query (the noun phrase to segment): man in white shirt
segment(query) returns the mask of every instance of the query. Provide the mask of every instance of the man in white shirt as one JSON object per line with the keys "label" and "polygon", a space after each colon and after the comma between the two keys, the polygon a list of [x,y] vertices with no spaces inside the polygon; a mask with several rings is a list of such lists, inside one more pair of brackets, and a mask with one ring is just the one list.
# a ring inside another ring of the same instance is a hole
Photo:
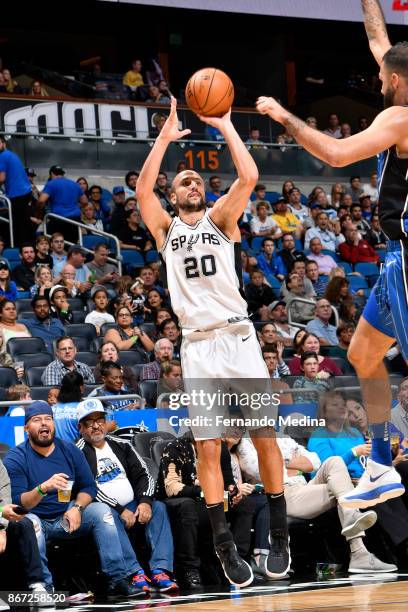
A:
{"label": "man in white shirt", "polygon": [[337,114],[333,113],[331,113],[328,118],[328,126],[324,131],[323,129],[323,133],[338,139],[342,137],[340,125],[340,122]]}
{"label": "man in white shirt", "polygon": [[282,236],[282,232],[278,224],[268,213],[268,202],[261,201],[256,205],[257,215],[250,220],[250,228],[253,236],[267,236],[276,239],[280,238]]}
{"label": "man in white shirt", "polygon": [[309,260],[315,261],[318,266],[319,270],[319,274],[325,275],[329,275],[331,270],[337,267],[337,262],[330,255],[324,254],[321,252],[323,248],[321,241],[319,237],[316,237],[311,239],[310,238],[309,247],[311,251],[307,256]]}
{"label": "man in white shirt", "polygon": [[336,251],[338,245],[345,241],[344,235],[340,234],[336,235],[330,228],[329,218],[326,212],[321,211],[316,218],[316,227],[308,229],[305,236],[304,248],[308,249],[312,238],[318,237],[321,241],[323,248],[334,251]]}
{"label": "man in white shirt", "polygon": [[378,189],[377,172],[373,172],[370,176],[369,183],[367,183],[363,184],[362,188],[363,192],[369,195],[372,203],[377,203],[379,194]]}
{"label": "man in white shirt", "polygon": [[[351,553],[348,573],[379,572],[396,571],[396,566],[384,563],[367,550],[363,542],[364,530],[374,525],[377,519],[376,513],[371,510],[362,514],[359,510],[347,508],[338,504],[338,500],[345,491],[352,489],[353,485],[346,466],[342,458],[338,456],[329,457],[322,464],[317,454],[308,450],[288,436],[278,436],[277,440],[284,460],[284,490],[288,516],[303,519],[312,519],[336,506],[342,527],[342,534],[348,541]],[[252,484],[260,483],[259,465],[255,449],[250,438],[242,438],[236,450],[244,480]],[[307,483],[303,473],[315,472],[314,477]],[[258,559],[258,565],[262,565],[264,559]]]}

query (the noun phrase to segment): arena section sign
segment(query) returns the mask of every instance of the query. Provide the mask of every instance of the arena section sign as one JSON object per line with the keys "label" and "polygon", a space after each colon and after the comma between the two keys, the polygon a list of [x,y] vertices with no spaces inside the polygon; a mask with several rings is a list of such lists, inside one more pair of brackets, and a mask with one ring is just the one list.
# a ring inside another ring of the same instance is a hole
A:
{"label": "arena section sign", "polygon": [[[183,8],[203,10],[265,15],[287,17],[349,21],[362,21],[362,14],[359,0],[351,0],[299,0],[208,0],[204,3],[200,0],[103,0],[113,2],[122,2],[174,8]],[[381,0],[381,2],[387,23],[403,25],[408,23],[408,0]]]}

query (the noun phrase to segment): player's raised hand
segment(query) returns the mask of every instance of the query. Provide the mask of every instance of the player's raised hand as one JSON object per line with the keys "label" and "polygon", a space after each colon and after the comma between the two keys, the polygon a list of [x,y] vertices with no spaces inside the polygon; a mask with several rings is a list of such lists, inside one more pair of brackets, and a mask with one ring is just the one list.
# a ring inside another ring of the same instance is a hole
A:
{"label": "player's raised hand", "polygon": [[177,114],[177,102],[175,98],[171,96],[171,108],[170,113],[161,131],[159,137],[164,138],[170,142],[175,141],[188,135],[191,133],[191,129],[179,130],[179,122]]}
{"label": "player's raised hand", "polygon": [[266,114],[276,121],[282,122],[282,118],[284,113],[284,109],[274,98],[262,96],[257,99],[256,106],[257,111],[261,114]]}
{"label": "player's raised hand", "polygon": [[198,115],[199,119],[205,123],[217,129],[222,133],[223,128],[227,125],[231,123],[231,108],[221,117],[216,117],[204,116]]}

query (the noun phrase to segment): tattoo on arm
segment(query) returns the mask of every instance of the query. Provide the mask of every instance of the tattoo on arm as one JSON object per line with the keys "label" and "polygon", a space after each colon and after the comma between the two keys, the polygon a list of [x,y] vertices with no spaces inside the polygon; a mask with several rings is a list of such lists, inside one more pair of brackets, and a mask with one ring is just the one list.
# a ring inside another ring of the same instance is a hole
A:
{"label": "tattoo on arm", "polygon": [[294,115],[289,112],[285,119],[283,124],[286,129],[287,133],[296,138],[299,134],[308,125],[300,119]]}
{"label": "tattoo on arm", "polygon": [[380,35],[387,36],[387,30],[384,16],[381,5],[379,4],[378,0],[362,0],[362,7],[364,15],[364,22],[367,35],[369,41],[374,40]]}

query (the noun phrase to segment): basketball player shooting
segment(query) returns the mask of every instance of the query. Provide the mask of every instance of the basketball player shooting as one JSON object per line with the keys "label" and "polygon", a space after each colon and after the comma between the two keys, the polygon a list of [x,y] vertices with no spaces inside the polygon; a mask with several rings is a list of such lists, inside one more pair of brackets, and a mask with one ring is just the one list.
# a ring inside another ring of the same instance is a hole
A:
{"label": "basketball player shooting", "polygon": [[[168,283],[173,308],[179,319],[183,332],[181,359],[186,391],[190,380],[199,378],[208,380],[269,379],[253,325],[248,319],[247,306],[239,291],[239,283],[235,265],[235,242],[241,242],[237,222],[244,210],[258,178],[257,167],[231,122],[231,110],[220,118],[212,117],[199,117],[202,121],[220,130],[229,148],[238,176],[227,194],[221,197],[212,209],[206,208],[204,181],[195,171],[185,170],[174,177],[170,199],[178,215],[173,219],[163,208],[153,191],[162,161],[169,144],[189,134],[190,130],[179,130],[176,109],[176,100],[172,98],[170,114],[141,170],[137,190],[142,217],[153,236],[166,263]],[[251,584],[253,576],[250,566],[239,557],[226,521],[223,504],[224,486],[220,463],[222,424],[218,427],[213,423],[211,427],[192,429],[197,443],[198,469],[199,480],[205,497],[213,533],[215,549],[229,582],[242,587]],[[266,561],[265,571],[270,578],[280,578],[286,575],[290,565],[285,499],[283,492],[283,472],[282,457],[271,429],[258,429],[250,432],[258,454],[260,471],[270,508],[270,551]],[[205,406],[200,409],[202,415],[212,416]]]}
{"label": "basketball player shooting", "polygon": [[391,47],[382,10],[377,0],[362,0],[366,30],[371,50],[378,64],[385,110],[380,113],[366,130],[343,140],[338,140],[309,127],[302,121],[287,111],[274,98],[260,97],[257,102],[258,111],[281,123],[292,136],[310,153],[333,167],[342,167],[379,154],[379,213],[381,226],[387,237],[387,255],[379,278],[372,291],[359,322],[348,351],[348,359],[354,366],[359,377],[365,406],[367,411],[372,442],[372,451],[365,471],[356,488],[338,500],[345,506],[360,508],[368,507],[403,494],[404,490],[399,475],[393,466],[390,445],[389,426],[392,395],[387,372],[383,360],[387,352],[396,340],[406,361],[408,360],[408,123],[408,42],[402,42]]}

